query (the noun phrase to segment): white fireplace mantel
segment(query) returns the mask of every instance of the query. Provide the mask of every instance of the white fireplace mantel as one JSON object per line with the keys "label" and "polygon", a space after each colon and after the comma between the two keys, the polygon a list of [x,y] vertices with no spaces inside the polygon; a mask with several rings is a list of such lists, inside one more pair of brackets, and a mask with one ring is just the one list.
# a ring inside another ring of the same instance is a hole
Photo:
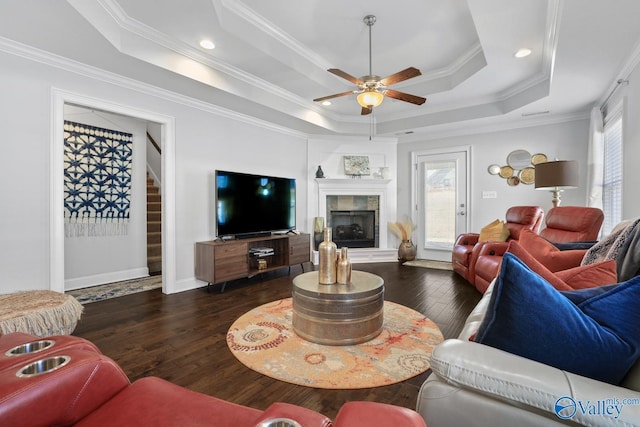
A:
{"label": "white fireplace mantel", "polygon": [[389,219],[389,212],[395,212],[395,206],[389,196],[389,185],[392,180],[388,179],[340,179],[316,178],[317,188],[317,209],[316,216],[325,217],[327,210],[327,196],[359,195],[360,196],[379,196],[379,222],[380,226],[379,241],[379,248],[350,249],[349,253],[352,262],[363,262],[392,261],[397,259],[397,249],[388,249],[388,233],[384,232]]}
{"label": "white fireplace mantel", "polygon": [[337,187],[350,186],[359,188],[371,186],[372,187],[386,187],[386,185],[392,181],[390,179],[356,178],[349,179],[339,178],[314,178],[320,188],[329,186],[333,187]]}

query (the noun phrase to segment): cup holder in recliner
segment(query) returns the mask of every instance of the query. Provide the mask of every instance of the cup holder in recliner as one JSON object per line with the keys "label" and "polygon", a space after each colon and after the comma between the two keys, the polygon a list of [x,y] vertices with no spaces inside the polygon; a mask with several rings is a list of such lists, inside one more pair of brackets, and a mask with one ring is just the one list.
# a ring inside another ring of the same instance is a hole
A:
{"label": "cup holder in recliner", "polygon": [[36,353],[44,350],[51,347],[56,343],[52,340],[41,340],[22,344],[12,348],[5,353],[6,356],[18,356],[28,354]]}
{"label": "cup holder in recliner", "polygon": [[17,371],[16,375],[22,378],[31,377],[51,372],[56,370],[66,365],[71,360],[71,356],[54,356],[42,359],[31,363],[23,367]]}
{"label": "cup holder in recliner", "polygon": [[268,419],[261,422],[256,427],[303,427],[299,423],[294,420],[286,418],[274,418],[272,419]]}

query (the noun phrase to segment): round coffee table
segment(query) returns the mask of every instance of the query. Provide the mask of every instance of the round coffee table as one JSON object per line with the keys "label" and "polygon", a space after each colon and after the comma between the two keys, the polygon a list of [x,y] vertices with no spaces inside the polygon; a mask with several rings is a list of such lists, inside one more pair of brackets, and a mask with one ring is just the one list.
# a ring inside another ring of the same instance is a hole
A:
{"label": "round coffee table", "polygon": [[384,282],[382,278],[374,274],[353,270],[352,275],[352,282],[347,285],[327,285],[319,284],[317,271],[308,272],[295,277],[293,281],[292,299],[293,303],[293,317],[292,322],[294,331],[302,338],[315,343],[327,345],[350,345],[365,342],[374,338],[382,331],[384,298]]}

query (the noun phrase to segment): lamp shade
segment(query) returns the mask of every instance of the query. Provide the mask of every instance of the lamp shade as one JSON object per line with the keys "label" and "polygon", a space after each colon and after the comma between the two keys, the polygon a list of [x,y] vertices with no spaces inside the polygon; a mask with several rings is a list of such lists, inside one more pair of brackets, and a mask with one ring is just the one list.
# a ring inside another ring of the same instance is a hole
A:
{"label": "lamp shade", "polygon": [[375,107],[379,106],[382,102],[384,98],[384,94],[380,92],[369,90],[360,93],[357,97],[357,101],[363,108],[370,107]]}
{"label": "lamp shade", "polygon": [[560,189],[577,188],[579,179],[578,168],[578,161],[551,161],[542,163],[535,164],[535,188],[542,190],[553,190]]}

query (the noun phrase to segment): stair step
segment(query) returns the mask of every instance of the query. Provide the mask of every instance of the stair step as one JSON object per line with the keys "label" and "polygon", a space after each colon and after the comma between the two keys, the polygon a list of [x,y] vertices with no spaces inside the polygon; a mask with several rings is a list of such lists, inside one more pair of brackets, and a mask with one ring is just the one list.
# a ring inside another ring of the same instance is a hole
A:
{"label": "stair step", "polygon": [[161,202],[147,202],[147,211],[156,212],[162,211],[161,210]]}
{"label": "stair step", "polygon": [[148,172],[147,173],[147,264],[150,275],[155,275],[162,274],[162,255],[161,232],[161,196],[158,188]]}
{"label": "stair step", "polygon": [[149,273],[151,275],[156,275],[161,273],[162,269],[162,262],[161,257],[148,257],[147,262]]}
{"label": "stair step", "polygon": [[162,245],[158,243],[159,244],[147,244],[147,257],[157,257],[162,255]]}

